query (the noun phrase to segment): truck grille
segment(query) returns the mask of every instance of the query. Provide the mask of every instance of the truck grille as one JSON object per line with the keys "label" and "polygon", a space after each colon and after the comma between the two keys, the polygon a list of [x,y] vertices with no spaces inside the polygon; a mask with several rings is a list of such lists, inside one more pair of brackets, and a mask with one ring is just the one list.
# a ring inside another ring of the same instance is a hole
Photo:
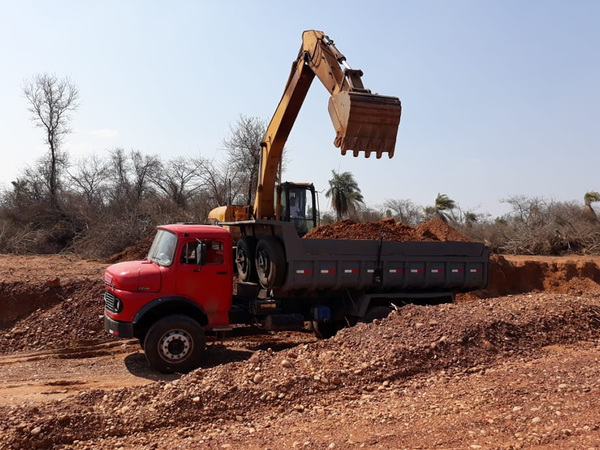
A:
{"label": "truck grille", "polygon": [[119,298],[117,298],[114,294],[107,290],[104,295],[105,306],[106,310],[111,311],[109,312],[117,313],[121,311],[122,307],[122,303]]}

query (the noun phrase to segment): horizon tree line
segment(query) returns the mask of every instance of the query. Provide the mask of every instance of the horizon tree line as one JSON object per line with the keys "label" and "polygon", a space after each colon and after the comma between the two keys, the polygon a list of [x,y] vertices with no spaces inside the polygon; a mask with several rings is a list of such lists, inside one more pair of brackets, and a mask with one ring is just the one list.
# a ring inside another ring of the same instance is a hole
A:
{"label": "horizon tree line", "polygon": [[[95,155],[71,163],[65,145],[73,115],[79,106],[79,90],[69,78],[59,79],[54,75],[40,74],[25,83],[23,91],[34,126],[42,129],[48,153],[23,171],[0,195],[0,252],[21,252],[33,249],[42,253],[70,250],[88,254],[106,256],[136,242],[152,233],[157,224],[169,221],[204,221],[212,208],[228,204],[252,204],[257,183],[260,158],[260,142],[266,130],[266,121],[241,115],[222,143],[228,157],[223,161],[215,161],[201,156],[176,157],[166,161],[155,155],[145,155],[137,150],[126,151],[120,147],[109,150],[106,157]],[[573,204],[550,202],[541,199],[516,196],[503,201],[511,205],[512,211],[507,216],[494,219],[470,210],[463,211],[455,200],[440,192],[431,206],[420,206],[407,199],[386,199],[384,204],[374,209],[366,206],[358,183],[351,172],[333,171],[325,196],[330,200],[332,214],[325,212],[321,214],[324,223],[350,218],[356,221],[375,220],[391,217],[411,226],[435,217],[467,230],[474,238],[493,241],[513,238],[513,230],[528,231],[520,225],[540,226],[558,211],[574,215],[577,210],[593,225],[599,223],[592,204],[600,200],[600,192],[585,192],[583,209]],[[587,235],[594,234],[590,229],[574,240],[588,243]],[[487,226],[490,230],[495,226],[495,236],[488,236],[481,230]],[[561,221],[557,225],[563,236],[574,234],[561,227]]]}

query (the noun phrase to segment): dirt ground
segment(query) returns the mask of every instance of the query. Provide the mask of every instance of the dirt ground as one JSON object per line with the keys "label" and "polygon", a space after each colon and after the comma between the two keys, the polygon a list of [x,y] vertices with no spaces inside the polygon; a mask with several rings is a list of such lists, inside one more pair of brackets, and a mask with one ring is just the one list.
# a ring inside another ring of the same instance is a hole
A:
{"label": "dirt ground", "polygon": [[0,256],[0,416],[0,449],[54,448],[65,449],[329,449],[392,448],[423,449],[534,448],[545,449],[600,448],[600,258],[580,256],[556,257],[493,256],[487,290],[458,296],[456,303],[428,307],[407,305],[383,320],[346,329],[330,340],[317,341],[310,332],[282,333],[238,332],[224,341],[209,342],[203,367],[186,375],[161,375],[149,368],[136,340],[117,340],[103,332],[102,272],[108,264],[59,256]]}

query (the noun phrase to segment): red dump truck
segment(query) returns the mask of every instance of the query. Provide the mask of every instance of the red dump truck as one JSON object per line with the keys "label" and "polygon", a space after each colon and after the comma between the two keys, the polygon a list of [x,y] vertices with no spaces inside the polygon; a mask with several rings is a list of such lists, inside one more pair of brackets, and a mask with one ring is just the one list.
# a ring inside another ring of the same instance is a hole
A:
{"label": "red dump truck", "polygon": [[237,324],[255,325],[267,330],[294,330],[311,327],[319,337],[328,337],[344,326],[385,316],[393,307],[408,303],[431,304],[452,301],[454,294],[486,287],[490,249],[481,243],[461,242],[394,242],[370,240],[301,239],[292,223],[268,221],[252,221],[252,230],[262,229],[262,233],[245,238],[255,238],[254,260],[262,279],[272,285],[265,287],[262,282],[235,282],[234,248],[230,232],[218,226],[191,224],[160,225],[146,260],[113,264],[105,271],[105,330],[116,336],[139,339],[151,366],[162,372],[187,371],[200,365],[207,333],[226,332]]}

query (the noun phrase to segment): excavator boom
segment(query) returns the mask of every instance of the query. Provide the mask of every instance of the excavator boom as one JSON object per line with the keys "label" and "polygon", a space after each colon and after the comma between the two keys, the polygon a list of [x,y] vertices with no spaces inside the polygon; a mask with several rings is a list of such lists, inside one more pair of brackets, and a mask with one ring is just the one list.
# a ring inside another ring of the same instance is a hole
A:
{"label": "excavator boom", "polygon": [[399,98],[374,94],[362,85],[362,71],[353,69],[347,64],[345,56],[335,47],[334,42],[321,31],[309,30],[303,33],[303,41],[297,59],[293,62],[284,93],[268,127],[262,144],[261,169],[254,208],[254,218],[259,219],[280,219],[275,207],[274,189],[284,146],[314,77],[318,78],[331,95],[328,110],[336,133],[334,144],[344,156],[349,150],[356,158],[362,151],[367,158],[373,153],[380,159],[384,153],[391,158],[394,153],[395,143],[401,115],[401,104]]}

